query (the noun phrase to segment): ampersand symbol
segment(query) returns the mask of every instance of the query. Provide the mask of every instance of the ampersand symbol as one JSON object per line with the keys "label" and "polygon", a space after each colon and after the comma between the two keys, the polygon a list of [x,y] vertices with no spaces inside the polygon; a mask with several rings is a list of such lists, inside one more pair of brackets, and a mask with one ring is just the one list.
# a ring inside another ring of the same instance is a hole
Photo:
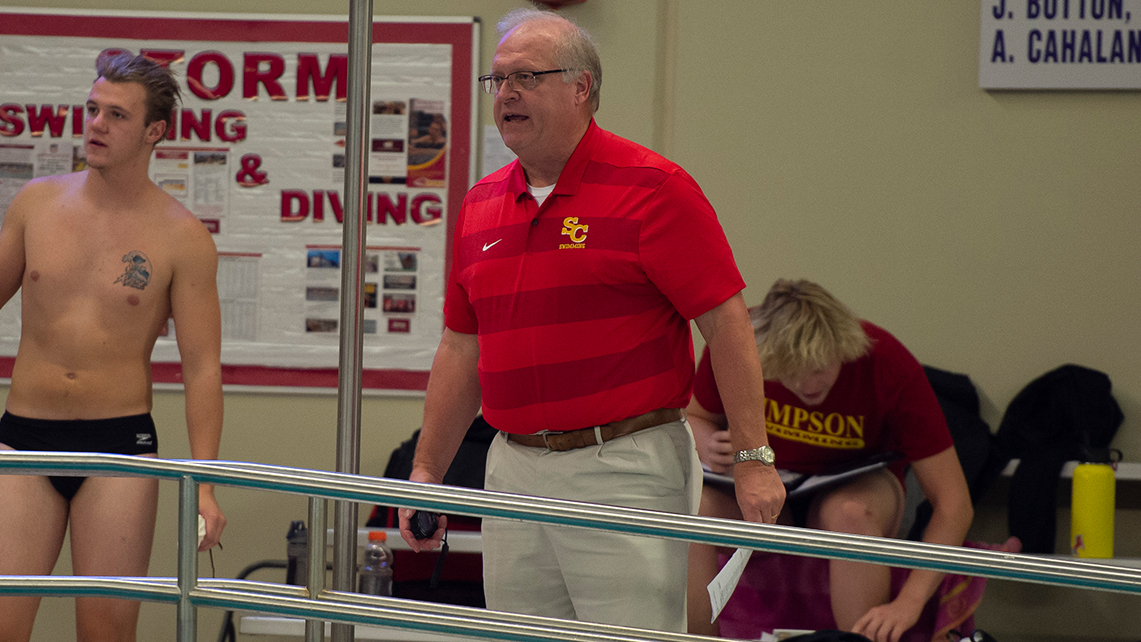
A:
{"label": "ampersand symbol", "polygon": [[243,187],[255,187],[269,183],[267,173],[259,170],[262,160],[259,154],[247,154],[240,159],[241,169],[236,176],[237,184]]}

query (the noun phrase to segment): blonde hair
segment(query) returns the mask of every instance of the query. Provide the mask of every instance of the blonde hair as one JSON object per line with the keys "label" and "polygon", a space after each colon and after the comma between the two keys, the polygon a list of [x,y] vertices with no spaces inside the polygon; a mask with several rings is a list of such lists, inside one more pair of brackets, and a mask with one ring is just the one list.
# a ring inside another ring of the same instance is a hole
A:
{"label": "blonde hair", "polygon": [[760,305],[749,309],[765,378],[772,379],[793,376],[812,370],[825,368],[833,364],[853,361],[866,355],[872,344],[854,313],[822,287],[812,281],[779,279],[773,285]]}

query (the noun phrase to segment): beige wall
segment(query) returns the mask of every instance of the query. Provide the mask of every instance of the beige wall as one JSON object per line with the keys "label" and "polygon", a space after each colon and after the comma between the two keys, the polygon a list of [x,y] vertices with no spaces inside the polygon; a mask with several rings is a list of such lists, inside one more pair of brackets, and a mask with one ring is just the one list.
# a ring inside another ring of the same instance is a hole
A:
{"label": "beige wall", "polygon": [[[1135,92],[983,92],[977,87],[979,4],[974,2],[777,2],[770,0],[591,0],[565,11],[597,35],[605,68],[600,125],[667,154],[692,172],[717,208],[746,279],[748,303],[757,303],[775,277],[805,277],[821,282],[865,317],[895,332],[922,362],[969,374],[980,388],[987,420],[995,427],[1008,402],[1030,379],[1069,361],[1108,372],[1127,418],[1115,442],[1131,461],[1141,460],[1141,371],[1134,334],[1141,307],[1141,263],[1132,257],[1141,244],[1136,212],[1141,193],[1135,170],[1141,163],[1141,95]],[[326,469],[334,467],[336,402],[331,396],[282,396],[229,392],[223,457]],[[1104,613],[1137,606],[1137,600],[1087,595],[1076,615],[1063,593],[1019,588],[984,606],[993,632],[1085,631],[1088,625],[1119,636],[1138,628]],[[306,513],[304,499],[222,489],[218,492],[230,519],[224,551],[215,554],[219,576],[232,576],[254,560],[283,557],[285,526]],[[419,424],[423,403],[415,398],[368,398],[362,428],[362,472],[378,475],[391,450]],[[479,15],[483,22],[483,69],[490,65],[496,17],[522,3],[502,0],[399,1],[374,4],[377,15]],[[165,456],[187,456],[180,394],[163,392],[155,399]],[[174,486],[165,488],[152,575],[174,575]],[[70,620],[70,606],[58,598],[45,603],[36,640],[68,639],[51,627]],[[174,609],[147,605],[140,639],[170,639]],[[284,0],[271,6],[280,13],[348,13],[347,1],[320,4]],[[196,11],[265,12],[270,4],[203,0],[195,4]],[[91,8],[163,10],[171,5],[157,0],[92,0]],[[991,510],[975,535],[1001,538],[1001,512]],[[215,639],[219,614],[203,611],[200,640]],[[1029,609],[1027,595],[1046,596],[1055,609]],[[79,3],[21,0],[28,7],[74,7]],[[489,100],[483,98],[483,122],[490,125]],[[1135,515],[1122,520],[1135,533]]]}
{"label": "beige wall", "polygon": [[756,303],[777,276],[801,276],[820,281],[864,316],[892,330],[923,362],[972,375],[982,394],[993,426],[1010,400],[1029,380],[1058,365],[1074,362],[1108,372],[1128,419],[1117,440],[1129,459],[1141,458],[1138,424],[1141,384],[1134,329],[1141,310],[1141,263],[1133,258],[1141,238],[1136,213],[1141,193],[1135,170],[1141,158],[1140,94],[1133,92],[984,92],[977,88],[979,5],[973,2],[925,3],[895,2],[866,3],[680,2],[675,138],[672,156],[693,173],[717,207],[749,283],[747,298]]}

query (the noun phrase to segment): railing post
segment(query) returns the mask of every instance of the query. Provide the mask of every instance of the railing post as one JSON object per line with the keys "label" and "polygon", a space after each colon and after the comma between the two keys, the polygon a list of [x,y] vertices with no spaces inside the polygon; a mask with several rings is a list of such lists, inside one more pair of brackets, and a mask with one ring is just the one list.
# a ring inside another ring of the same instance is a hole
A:
{"label": "railing post", "polygon": [[[310,496],[309,501],[308,569],[308,576],[307,583],[310,599],[316,600],[324,589],[326,577],[326,555],[327,537],[326,514],[326,499]],[[320,620],[307,619],[305,631],[306,642],[324,642],[324,621]]]}
{"label": "railing post", "polygon": [[[350,0],[348,44],[347,131],[345,151],[345,209],[342,230],[340,335],[338,395],[337,472],[359,475],[361,393],[363,358],[363,290],[364,286],[363,257],[365,245],[365,215],[368,180],[369,137],[373,28],[373,0]],[[334,548],[333,589],[341,591],[354,591],[356,572],[357,504],[343,499],[336,502],[334,512]],[[355,638],[353,625],[336,622],[332,627],[332,642],[352,642]]]}
{"label": "railing post", "polygon": [[196,607],[190,602],[190,592],[196,587],[198,572],[197,556],[198,540],[198,485],[191,475],[184,475],[180,481],[179,526],[178,535],[178,583],[181,594],[177,611],[177,642],[197,642],[197,626]]}

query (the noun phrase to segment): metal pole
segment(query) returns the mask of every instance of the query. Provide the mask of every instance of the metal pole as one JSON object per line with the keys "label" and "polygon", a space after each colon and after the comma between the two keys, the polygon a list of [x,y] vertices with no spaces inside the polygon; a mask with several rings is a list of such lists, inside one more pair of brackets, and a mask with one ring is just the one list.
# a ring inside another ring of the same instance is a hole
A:
{"label": "metal pole", "polygon": [[[320,593],[325,589],[327,532],[326,521],[326,499],[310,496],[309,501],[308,569],[308,579],[307,583],[310,599],[318,599]],[[324,642],[324,620],[307,619],[305,632],[306,642]]]}
{"label": "metal pole", "polygon": [[[372,48],[372,0],[350,0],[349,29],[345,195],[341,265],[341,295],[337,452],[337,472],[359,474],[363,308],[363,254],[365,239],[363,212],[367,194],[367,148],[365,144],[369,137],[369,125]],[[356,569],[357,506],[354,502],[338,501],[335,506],[333,587],[340,591],[352,591]],[[335,623],[332,628],[332,642],[351,642],[354,638],[353,626]]]}
{"label": "metal pole", "polygon": [[177,642],[193,642],[197,641],[196,628],[196,607],[190,602],[190,591],[195,588],[198,573],[197,562],[198,534],[198,486],[192,476],[184,475],[180,481],[180,493],[178,539],[178,583],[180,594],[177,610]]}

